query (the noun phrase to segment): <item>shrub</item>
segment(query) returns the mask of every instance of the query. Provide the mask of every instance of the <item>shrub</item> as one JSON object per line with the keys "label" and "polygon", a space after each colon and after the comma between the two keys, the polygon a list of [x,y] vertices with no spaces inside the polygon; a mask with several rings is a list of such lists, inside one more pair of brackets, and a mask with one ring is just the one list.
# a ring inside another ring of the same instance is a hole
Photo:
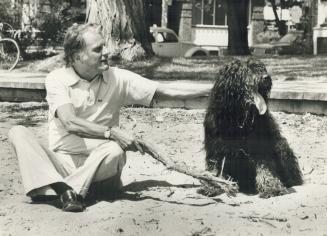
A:
{"label": "shrub", "polygon": [[53,46],[62,44],[65,32],[69,26],[81,18],[82,18],[84,22],[84,18],[79,10],[85,8],[82,6],[72,6],[71,2],[67,0],[43,0],[48,3],[43,7],[41,3],[40,8],[36,15],[31,19],[32,27],[40,31],[39,35],[40,41],[41,46]]}
{"label": "shrub", "polygon": [[20,17],[20,9],[18,5],[17,4],[13,4],[11,0],[1,0],[0,3],[0,22],[4,22],[8,23],[14,27],[15,28],[19,27]]}

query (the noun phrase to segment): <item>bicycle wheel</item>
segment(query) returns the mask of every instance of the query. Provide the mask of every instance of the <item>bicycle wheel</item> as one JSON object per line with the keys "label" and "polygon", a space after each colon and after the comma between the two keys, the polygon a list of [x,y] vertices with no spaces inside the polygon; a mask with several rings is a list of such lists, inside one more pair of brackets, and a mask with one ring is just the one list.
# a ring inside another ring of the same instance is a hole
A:
{"label": "bicycle wheel", "polygon": [[5,22],[1,22],[0,25],[0,30],[3,34],[3,35],[6,39],[7,37],[12,38],[14,35],[15,31],[11,25]]}
{"label": "bicycle wheel", "polygon": [[6,70],[11,71],[17,64],[19,60],[20,54],[20,50],[15,40],[7,38],[3,38],[5,39],[0,39],[0,70]]}

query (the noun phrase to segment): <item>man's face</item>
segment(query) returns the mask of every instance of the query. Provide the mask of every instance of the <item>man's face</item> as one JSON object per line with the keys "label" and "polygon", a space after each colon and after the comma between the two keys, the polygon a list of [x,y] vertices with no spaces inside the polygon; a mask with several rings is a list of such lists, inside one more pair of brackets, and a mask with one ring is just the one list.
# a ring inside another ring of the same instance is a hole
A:
{"label": "man's face", "polygon": [[103,36],[99,33],[94,31],[86,31],[83,36],[85,41],[85,47],[79,54],[79,59],[85,68],[86,69],[91,73],[97,74],[101,73],[109,68],[108,59],[108,53],[104,51],[104,47],[105,43]]}

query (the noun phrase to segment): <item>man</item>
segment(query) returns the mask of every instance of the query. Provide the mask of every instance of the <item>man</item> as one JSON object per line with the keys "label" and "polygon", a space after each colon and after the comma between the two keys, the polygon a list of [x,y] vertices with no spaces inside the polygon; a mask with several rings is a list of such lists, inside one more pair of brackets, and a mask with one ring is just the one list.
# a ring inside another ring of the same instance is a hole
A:
{"label": "man", "polygon": [[45,82],[49,107],[49,144],[50,150],[42,146],[27,128],[20,126],[15,126],[9,132],[9,136],[18,157],[25,193],[35,201],[46,195],[58,194],[62,203],[62,211],[82,211],[84,207],[82,202],[89,190],[92,183],[98,183],[102,181],[109,183],[106,187],[113,191],[119,190],[121,186],[120,176],[126,161],[125,151],[143,151],[134,136],[119,129],[119,111],[122,106],[133,104],[137,104],[149,106],[153,98],[185,98],[208,95],[211,87],[207,85],[195,86],[191,88],[176,88],[170,84],[163,84],[151,81],[129,71],[115,68],[108,67],[108,55],[104,50],[105,42],[100,32],[101,27],[91,24],[75,25],[68,29],[64,42],[66,67],[55,70],[48,75]]}

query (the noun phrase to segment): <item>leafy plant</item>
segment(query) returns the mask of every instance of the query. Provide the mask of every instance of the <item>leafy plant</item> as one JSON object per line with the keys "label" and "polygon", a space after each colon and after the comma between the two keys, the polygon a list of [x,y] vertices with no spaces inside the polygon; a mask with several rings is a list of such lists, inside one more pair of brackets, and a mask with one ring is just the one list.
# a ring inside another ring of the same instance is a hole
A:
{"label": "leafy plant", "polygon": [[14,27],[15,29],[18,25],[19,27],[19,21],[20,9],[18,5],[19,4],[13,4],[11,0],[1,0],[0,3],[0,22],[4,22],[8,23]]}
{"label": "leafy plant", "polygon": [[31,20],[32,26],[40,31],[39,36],[42,40],[41,39],[39,43],[43,46],[51,45],[52,46],[57,45],[62,43],[66,29],[70,26],[77,21],[84,20],[83,14],[81,13],[81,9],[85,10],[83,6],[72,6],[72,2],[65,0],[47,0],[47,8],[43,8],[42,6],[35,16]]}

